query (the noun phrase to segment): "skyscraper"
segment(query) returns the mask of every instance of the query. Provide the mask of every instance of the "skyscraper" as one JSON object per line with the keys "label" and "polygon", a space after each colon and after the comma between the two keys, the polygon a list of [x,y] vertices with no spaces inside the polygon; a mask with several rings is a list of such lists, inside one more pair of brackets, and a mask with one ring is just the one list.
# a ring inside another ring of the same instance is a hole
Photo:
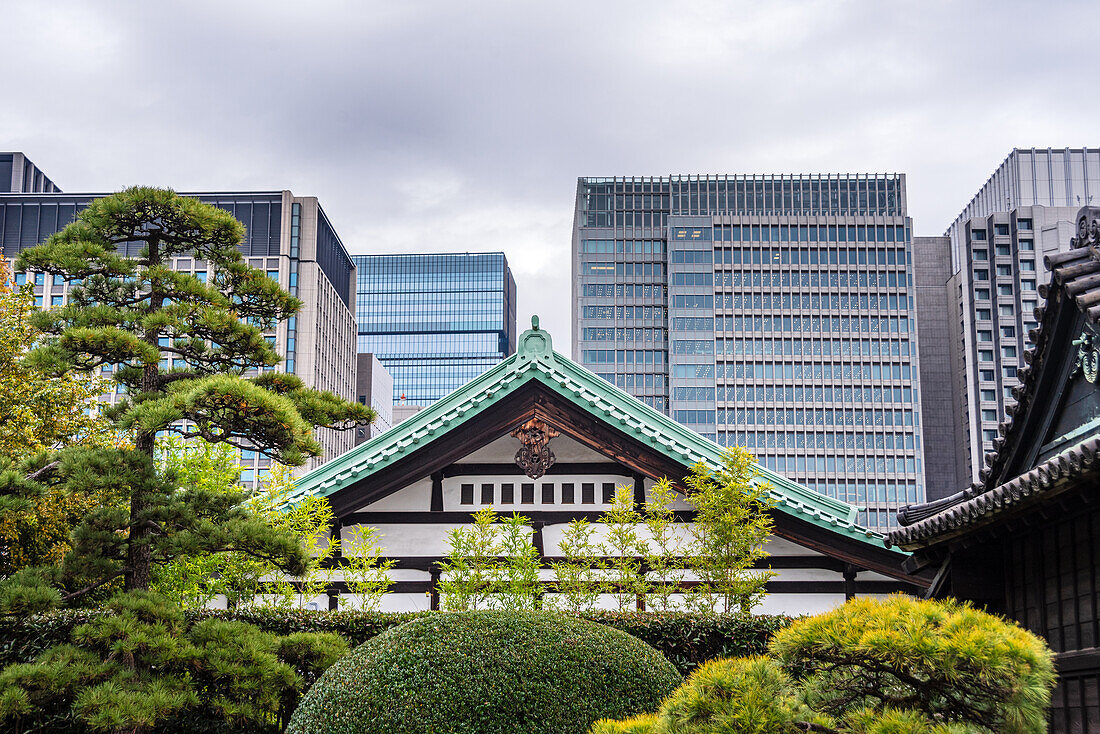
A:
{"label": "skyscraper", "polygon": [[868,508],[859,521],[885,528],[899,506],[925,498],[910,221],[907,215],[904,175],[738,175],[604,178],[579,179],[573,233],[574,356],[589,369],[720,444],[745,446],[756,454],[760,463],[820,492]]}
{"label": "skyscraper", "polygon": [[[355,400],[355,370],[354,267],[343,245],[315,197],[298,197],[287,191],[184,194],[225,209],[246,226],[246,238],[240,247],[248,265],[263,270],[304,303],[300,312],[265,334],[285,360],[273,369],[299,375],[308,386],[332,392],[348,400]],[[102,194],[72,194],[56,193],[0,193],[0,244],[4,258],[13,259],[24,248],[36,245],[74,220],[77,213]],[[31,281],[39,307],[62,305],[68,295],[65,280],[40,273],[17,273],[17,282]],[[353,447],[355,431],[317,431],[325,455],[311,462],[312,467]],[[260,476],[270,463],[267,459],[244,451],[244,482]],[[207,262],[179,256],[172,266],[205,280],[209,272]]]}
{"label": "skyscraper", "polygon": [[1100,148],[1052,149],[1013,149],[944,233],[950,239],[951,277],[946,294],[948,301],[936,307],[952,312],[956,414],[956,467],[953,493],[975,481],[984,464],[984,455],[991,451],[1007,406],[1013,403],[1012,388],[1017,384],[1016,371],[1022,364],[1030,330],[1036,325],[1035,308],[1041,300],[1036,289],[1049,278],[1042,257],[1068,247],[1078,209],[1100,200]]}
{"label": "skyscraper", "polygon": [[416,406],[427,406],[493,367],[516,350],[516,285],[503,253],[353,255],[357,271],[358,352],[373,353],[392,376],[394,403]]}

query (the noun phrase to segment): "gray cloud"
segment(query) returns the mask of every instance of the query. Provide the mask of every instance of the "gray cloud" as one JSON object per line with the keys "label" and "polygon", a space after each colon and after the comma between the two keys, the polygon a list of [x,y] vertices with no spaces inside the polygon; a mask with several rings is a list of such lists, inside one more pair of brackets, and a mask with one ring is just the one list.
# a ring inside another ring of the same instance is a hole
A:
{"label": "gray cloud", "polygon": [[319,197],[351,252],[504,250],[520,287],[520,322],[536,311],[565,350],[569,341],[569,242],[576,177],[583,175],[651,175],[677,173],[902,171],[908,174],[910,209],[918,234],[940,233],[1013,146],[1100,145],[1094,122],[1100,107],[1085,83],[1096,65],[1086,3],[955,2],[513,2],[402,2],[8,3],[0,10],[8,28],[0,59],[5,70],[6,102],[0,109],[0,148],[23,150],[67,190],[108,190],[139,182],[190,190],[283,188]]}

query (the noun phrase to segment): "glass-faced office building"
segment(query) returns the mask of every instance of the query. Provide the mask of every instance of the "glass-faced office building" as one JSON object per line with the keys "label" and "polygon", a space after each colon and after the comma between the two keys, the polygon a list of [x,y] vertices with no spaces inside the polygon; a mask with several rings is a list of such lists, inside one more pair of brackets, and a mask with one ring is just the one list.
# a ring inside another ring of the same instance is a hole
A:
{"label": "glass-faced office building", "polygon": [[[354,401],[356,380],[354,266],[343,245],[315,197],[298,197],[287,191],[184,194],[225,209],[246,226],[246,237],[240,248],[250,266],[263,270],[304,303],[300,312],[265,334],[285,360],[273,369],[299,375],[307,385]],[[0,243],[4,257],[12,261],[22,249],[36,245],[74,220],[75,215],[101,194],[29,193],[0,193]],[[61,278],[40,273],[16,273],[17,283],[32,283],[36,305],[43,308],[65,304],[68,286]],[[325,454],[309,465],[315,466],[354,447],[354,431],[317,430]],[[173,269],[194,274],[202,280],[210,276],[207,262],[179,256],[172,264]],[[266,459],[245,451],[243,481],[259,478],[270,463]],[[135,245],[123,254],[136,255],[139,247]],[[104,398],[116,400],[117,393]]]}
{"label": "glass-faced office building", "polygon": [[516,286],[504,253],[464,253],[452,254],[353,255],[357,273],[358,352],[373,353],[392,376],[394,404],[426,406],[471,381],[516,351]]}
{"label": "glass-faced office building", "polygon": [[762,464],[820,492],[866,508],[860,520],[872,527],[887,527],[899,506],[924,499],[910,220],[907,216],[904,175],[739,176],[580,178],[578,185],[573,236],[574,356],[589,369],[718,443],[748,447]]}
{"label": "glass-faced office building", "polygon": [[1100,202],[1100,148],[1013,149],[944,233],[949,241],[952,275],[943,308],[951,311],[956,424],[955,429],[956,457],[955,492],[977,480],[985,462],[985,454],[992,451],[1008,405],[1016,403],[1012,394],[1029,340],[1028,333],[1036,324],[1035,308],[1042,301],[1037,288],[1049,280],[1043,256],[1066,249],[1074,232],[1074,220],[1079,208]]}

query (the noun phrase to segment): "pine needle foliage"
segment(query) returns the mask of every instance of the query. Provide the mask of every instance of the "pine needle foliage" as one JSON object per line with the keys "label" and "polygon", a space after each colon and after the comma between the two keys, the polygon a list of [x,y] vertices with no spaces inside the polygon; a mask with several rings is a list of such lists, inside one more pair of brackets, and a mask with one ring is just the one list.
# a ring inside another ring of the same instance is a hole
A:
{"label": "pine needle foliage", "polygon": [[169,722],[222,721],[229,725],[257,730],[272,729],[317,675],[347,651],[346,643],[336,634],[301,634],[280,638],[246,623],[212,618],[189,624],[179,608],[148,592],[128,592],[115,597],[106,605],[109,612],[73,629],[71,643],[52,647],[31,663],[11,664],[0,673],[0,724],[7,728],[34,730],[48,724],[63,730],[142,733]]}
{"label": "pine needle foliage", "polygon": [[795,734],[802,731],[823,734],[1043,734],[1055,678],[1051,653],[1043,641],[1014,624],[955,601],[927,601],[897,595],[884,600],[856,599],[833,611],[796,621],[774,635],[767,656],[714,660],[698,668],[662,705],[652,718],[600,722],[592,734]]}
{"label": "pine needle foliage", "polygon": [[[301,547],[290,537],[249,519],[236,498],[193,489],[183,494],[170,475],[157,469],[154,459],[159,438],[171,434],[253,450],[283,464],[298,465],[322,452],[313,428],[351,429],[374,418],[372,409],[306,387],[293,375],[265,371],[282,361],[262,332],[297,313],[302,304],[262,272],[247,265],[240,252],[244,226],[223,210],[163,189],[135,187],[92,202],[69,226],[19,256],[17,268],[61,277],[70,283],[68,304],[33,314],[32,324],[46,336],[26,357],[27,364],[47,374],[93,373],[108,365],[127,397],[107,412],[113,429],[133,432],[134,448],[72,452],[56,461],[42,481],[103,483],[108,480],[127,490],[124,505],[96,510],[73,534],[76,541],[64,568],[82,573],[87,586],[68,593],[71,598],[121,576],[128,591],[149,589],[153,566],[184,555],[238,551],[278,563],[289,574],[303,571],[306,561]],[[206,262],[212,274],[207,282],[170,268],[174,258],[185,256]]]}

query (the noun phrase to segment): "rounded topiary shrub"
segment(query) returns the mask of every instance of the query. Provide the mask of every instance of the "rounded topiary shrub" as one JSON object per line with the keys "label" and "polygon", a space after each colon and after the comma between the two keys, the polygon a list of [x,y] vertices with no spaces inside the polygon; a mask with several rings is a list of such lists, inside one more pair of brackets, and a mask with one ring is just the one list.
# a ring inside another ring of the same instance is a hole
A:
{"label": "rounded topiary shrub", "polygon": [[301,701],[288,726],[290,734],[409,734],[413,733],[528,734],[584,734],[597,719],[627,717],[656,709],[681,681],[680,673],[659,652],[630,635],[598,624],[550,612],[487,611],[438,614],[414,620],[370,639],[327,670]]}

